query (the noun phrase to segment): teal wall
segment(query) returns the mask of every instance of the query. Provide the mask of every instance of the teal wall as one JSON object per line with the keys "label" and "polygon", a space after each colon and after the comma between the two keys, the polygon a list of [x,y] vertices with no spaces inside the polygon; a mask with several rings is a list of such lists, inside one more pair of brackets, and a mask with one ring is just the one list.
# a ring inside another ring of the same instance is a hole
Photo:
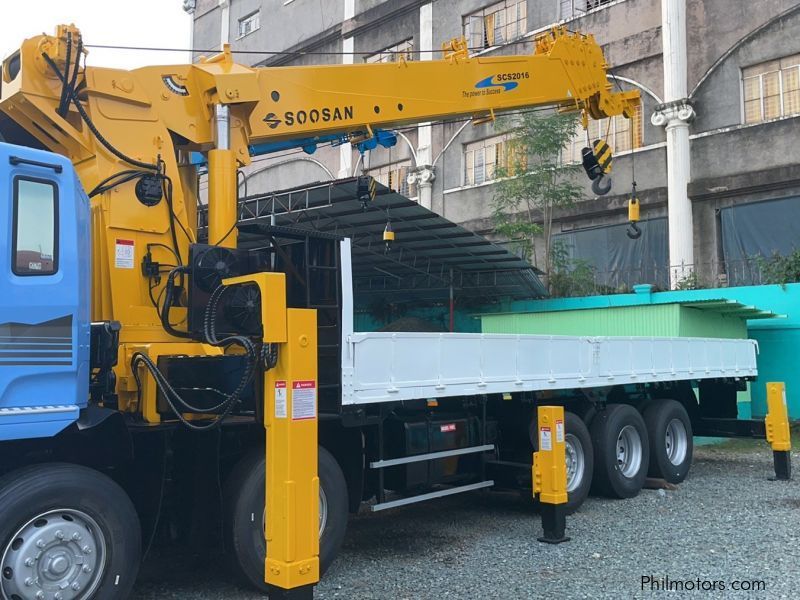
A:
{"label": "teal wall", "polygon": [[[449,307],[427,307],[425,308],[412,309],[386,320],[377,319],[370,313],[364,310],[356,310],[354,318],[354,331],[359,332],[368,332],[378,330],[392,322],[401,318],[412,317],[419,318],[440,325],[445,332],[449,327]],[[481,328],[480,320],[475,317],[475,309],[470,310],[456,309],[454,313],[454,331],[468,333],[479,333]]]}
{"label": "teal wall", "polygon": [[[742,406],[741,416],[751,411],[753,418],[762,418],[766,412],[766,383],[770,381],[785,381],[790,417],[794,420],[800,419],[800,283],[783,285],[752,286],[710,289],[598,296],[514,302],[510,306],[510,315],[487,315],[481,317],[490,331],[499,331],[495,326],[504,328],[510,334],[515,317],[517,325],[524,312],[546,313],[564,311],[587,311],[587,316],[598,310],[647,305],[669,304],[718,299],[727,299],[785,316],[784,318],[747,320],[747,335],[759,342],[759,377],[751,385],[752,406]],[[680,335],[707,335],[716,331],[715,326],[695,325],[687,329],[681,328]],[[571,327],[569,334],[599,335],[593,332],[598,324],[592,323],[584,331]],[[729,328],[716,335],[723,337],[739,337],[730,335]],[[617,335],[631,334],[626,328],[617,330]],[[525,332],[533,332],[529,325]],[[578,322],[587,323],[582,317]]]}

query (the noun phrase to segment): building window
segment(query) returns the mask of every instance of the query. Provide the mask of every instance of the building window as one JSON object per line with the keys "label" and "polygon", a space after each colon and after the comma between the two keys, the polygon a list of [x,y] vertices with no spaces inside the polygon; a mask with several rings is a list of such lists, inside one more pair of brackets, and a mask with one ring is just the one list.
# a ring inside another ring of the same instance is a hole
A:
{"label": "building window", "polygon": [[800,54],[749,67],[742,70],[744,118],[745,123],[755,123],[800,113]]}
{"label": "building window", "polygon": [[398,62],[402,60],[408,61],[413,60],[413,39],[408,39],[385,49],[375,54],[368,56],[363,60],[367,63],[383,63]]}
{"label": "building window", "polygon": [[367,174],[373,177],[377,182],[398,193],[408,198],[413,198],[417,196],[417,192],[416,185],[409,185],[407,180],[411,167],[411,160],[388,164],[378,168],[367,170]]}
{"label": "building window", "polygon": [[580,16],[591,10],[613,2],[615,0],[560,0],[561,14],[561,19],[569,19]]}
{"label": "building window", "polygon": [[519,169],[524,169],[527,163],[526,157],[520,157],[514,143],[509,141],[508,136],[497,136],[464,145],[464,185],[479,185],[497,179],[498,175],[498,167],[509,172]]}
{"label": "building window", "polygon": [[12,271],[17,275],[30,276],[54,274],[57,270],[57,190],[54,183],[47,181],[22,178],[15,178],[14,183],[14,221],[12,247]]}
{"label": "building window", "polygon": [[463,17],[463,25],[464,35],[470,48],[474,50],[487,48],[513,40],[525,34],[527,29],[527,0],[506,0],[488,6],[481,10]]}
{"label": "building window", "polygon": [[614,154],[629,151],[642,146],[643,132],[642,109],[641,102],[637,107],[632,118],[628,119],[621,115],[599,120],[590,120],[586,131],[581,125],[577,126],[575,135],[564,151],[565,162],[572,163],[580,163],[582,159],[581,151],[584,147],[591,146],[596,140],[601,139],[606,141]]}
{"label": "building window", "polygon": [[260,28],[260,11],[256,11],[238,20],[238,38],[242,38],[252,33]]}

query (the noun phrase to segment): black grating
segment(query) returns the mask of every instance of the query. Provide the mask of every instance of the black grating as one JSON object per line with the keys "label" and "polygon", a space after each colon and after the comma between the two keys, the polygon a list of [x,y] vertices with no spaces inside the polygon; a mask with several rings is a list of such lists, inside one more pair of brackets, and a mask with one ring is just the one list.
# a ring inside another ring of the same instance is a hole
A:
{"label": "black grating", "polygon": [[[537,298],[546,293],[535,269],[526,261],[506,249],[450,221],[379,184],[376,199],[365,208],[356,198],[356,179],[352,178],[247,198],[240,202],[239,215],[241,232],[240,245],[244,247],[260,245],[262,237],[254,225],[274,225],[323,233],[352,239],[354,287],[357,304],[369,303],[371,298],[391,296],[393,300],[444,301],[449,297],[451,284],[457,298],[489,303],[498,300]],[[397,240],[387,249],[382,237],[387,221],[391,221]],[[201,226],[205,216],[201,212]]]}

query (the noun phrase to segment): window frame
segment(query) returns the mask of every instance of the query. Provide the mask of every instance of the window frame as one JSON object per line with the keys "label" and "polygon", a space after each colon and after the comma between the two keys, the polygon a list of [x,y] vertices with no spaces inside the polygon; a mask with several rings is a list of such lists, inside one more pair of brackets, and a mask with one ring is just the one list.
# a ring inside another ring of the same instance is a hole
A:
{"label": "window frame", "polygon": [[[480,8],[469,13],[462,15],[462,34],[467,41],[471,52],[480,52],[494,47],[501,46],[522,38],[528,33],[528,21],[527,0],[493,0]],[[486,19],[489,15],[496,15],[503,11],[503,24],[499,26],[495,24],[492,33],[492,43],[487,46]],[[472,38],[476,34],[471,31],[470,20],[472,18],[480,20],[482,29],[481,42],[478,46],[472,46]],[[521,19],[517,19],[510,23],[508,19],[508,10],[514,10],[518,16],[520,5],[524,6],[524,15]],[[508,30],[513,26],[516,30],[516,35],[512,38],[508,38]],[[498,40],[496,34],[499,28],[502,32],[503,40]],[[493,8],[498,9],[488,13],[486,11]],[[497,8],[501,4],[502,8]],[[470,30],[468,35],[468,26]]]}
{"label": "window frame", "polygon": [[[401,56],[401,54],[405,56],[404,61],[414,61],[414,37],[409,37],[384,48],[377,52],[363,58],[364,63],[369,64],[390,64],[400,62],[400,60],[381,60],[384,55]],[[408,45],[407,50],[401,51],[400,46]]]}
{"label": "window frame", "polygon": [[[413,185],[414,195],[411,194],[412,185],[407,183],[407,176],[414,168],[412,163],[412,159],[408,158],[383,164],[379,166],[365,169],[365,174],[369,175],[377,181],[388,188],[393,192],[404,196],[411,200],[419,197],[418,185]],[[398,175],[398,186],[396,189],[392,187],[391,175],[396,172]],[[381,180],[382,176],[387,176],[386,184]],[[402,174],[405,168],[405,175]]]}
{"label": "window frame", "polygon": [[[740,68],[741,125],[756,125],[770,122],[778,119],[792,117],[800,115],[800,107],[792,113],[786,113],[786,86],[784,82],[785,72],[793,69],[798,72],[798,78],[800,78],[800,54],[793,54],[750,65]],[[778,80],[778,116],[767,118],[766,113],[764,76],[777,74]],[[747,121],[747,102],[758,101],[759,114],[757,120]],[[758,98],[746,98],[746,84],[748,80],[757,80]],[[782,62],[793,58],[794,63],[783,67]],[[746,76],[744,74],[749,70],[758,70],[757,74]],[[777,63],[775,70],[766,70],[771,63]],[[794,92],[800,91],[799,89],[789,91]]]}
{"label": "window frame", "polygon": [[[238,19],[237,24],[237,40],[242,39],[247,36],[252,34],[260,29],[260,14],[261,10],[260,8]],[[258,26],[245,33],[242,33],[242,24],[249,20],[253,18],[253,17],[257,17],[258,22]]]}
{"label": "window frame", "polygon": [[[468,142],[462,144],[462,164],[461,179],[463,187],[474,187],[491,184],[502,179],[496,175],[498,167],[506,168],[511,155],[509,144],[511,140],[511,134],[503,133]],[[482,181],[477,182],[474,172],[476,167],[476,158],[480,150],[483,154],[482,165]],[[486,150],[491,146],[495,152],[494,161],[487,161]],[[472,152],[472,181],[469,181],[468,156]],[[498,158],[497,151],[497,145],[503,145],[502,156]],[[487,173],[487,166],[491,166],[491,177]],[[522,173],[515,173],[508,176],[513,177]],[[527,169],[527,157],[525,163]]]}
{"label": "window frame", "polygon": [[[15,175],[13,179],[12,204],[12,217],[11,272],[17,277],[44,277],[53,276],[59,273],[60,262],[59,241],[59,187],[57,182],[51,179],[24,175]],[[52,271],[46,272],[18,272],[17,266],[18,242],[19,188],[19,181],[27,181],[49,185],[53,190],[53,264]]]}
{"label": "window frame", "polygon": [[[568,15],[563,14],[564,4],[564,0],[557,0],[560,20],[568,21],[582,17],[594,11],[600,10],[617,1],[618,0],[581,0],[585,8],[582,9],[575,6],[577,0],[567,0],[571,5],[570,14]],[[597,3],[593,6],[589,6],[590,3]]]}

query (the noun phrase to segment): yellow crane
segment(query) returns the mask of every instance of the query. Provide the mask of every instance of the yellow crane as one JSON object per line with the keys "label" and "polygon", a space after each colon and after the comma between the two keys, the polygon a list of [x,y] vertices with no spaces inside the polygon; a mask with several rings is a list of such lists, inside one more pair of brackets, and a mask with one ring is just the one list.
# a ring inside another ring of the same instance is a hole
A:
{"label": "yellow crane", "polygon": [[[319,577],[319,565],[316,394],[316,328],[313,311],[286,308],[286,286],[282,273],[258,272],[227,276],[224,269],[201,302],[199,318],[185,295],[196,274],[189,263],[202,249],[237,249],[237,169],[250,163],[249,145],[342,133],[355,141],[370,137],[374,130],[461,116],[484,120],[504,111],[544,106],[582,113],[584,120],[634,114],[638,92],[615,92],[607,79],[607,65],[595,38],[557,28],[536,38],[532,55],[471,56],[463,39],[444,44],[441,60],[372,64],[252,68],[236,63],[229,48],[196,64],[146,67],[130,71],[86,66],[82,34],[73,26],[59,26],[55,34],[30,37],[3,63],[0,96],[0,130],[7,142],[37,147],[68,158],[91,199],[91,322],[118,324],[106,374],[115,376],[99,393],[98,405],[122,414],[129,425],[156,429],[180,419],[190,428],[227,415],[236,389],[218,411],[164,410],[159,404],[179,396],[160,367],[162,359],[194,361],[250,358],[243,381],[257,379],[268,446],[266,476],[270,512],[265,577],[275,593],[308,593]],[[202,308],[222,301],[220,289],[249,284],[261,292],[259,323],[255,331],[220,340],[203,320]],[[198,244],[197,173],[188,156],[200,152],[208,158],[208,244]],[[288,418],[303,400],[307,418]],[[242,346],[237,354],[225,350],[232,344]],[[108,591],[98,579],[100,597]]]}

